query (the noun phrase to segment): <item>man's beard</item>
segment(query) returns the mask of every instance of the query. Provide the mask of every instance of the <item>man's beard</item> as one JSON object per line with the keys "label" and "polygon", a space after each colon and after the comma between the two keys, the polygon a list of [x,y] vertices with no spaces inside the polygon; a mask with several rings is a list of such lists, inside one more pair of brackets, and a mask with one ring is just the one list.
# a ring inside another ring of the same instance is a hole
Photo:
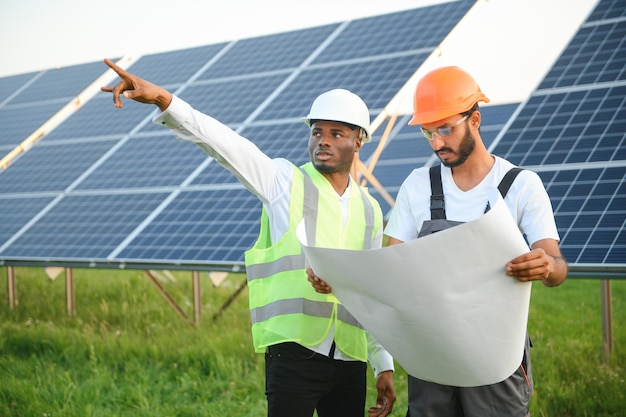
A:
{"label": "man's beard", "polygon": [[[466,129],[466,132],[460,145],[458,152],[458,159],[454,161],[446,162],[440,159],[443,165],[447,167],[452,168],[459,166],[464,163],[475,149],[475,140],[470,129]],[[444,148],[448,151],[453,151],[449,148]]]}

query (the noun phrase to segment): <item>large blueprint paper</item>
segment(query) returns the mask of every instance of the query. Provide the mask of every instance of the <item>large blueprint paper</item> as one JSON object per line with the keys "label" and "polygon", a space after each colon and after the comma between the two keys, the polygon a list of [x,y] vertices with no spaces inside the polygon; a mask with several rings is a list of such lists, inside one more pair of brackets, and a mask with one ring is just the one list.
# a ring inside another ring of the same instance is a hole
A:
{"label": "large blueprint paper", "polygon": [[506,275],[505,266],[508,261],[528,251],[528,247],[506,206],[499,195],[491,199],[492,209],[479,219],[409,242],[381,249],[361,251],[307,247],[303,242],[304,252],[315,273],[331,285],[336,296],[359,321],[393,356],[408,373],[421,379],[452,386],[478,386],[500,382],[512,374],[519,366],[522,360],[531,290],[531,283],[521,283]]}

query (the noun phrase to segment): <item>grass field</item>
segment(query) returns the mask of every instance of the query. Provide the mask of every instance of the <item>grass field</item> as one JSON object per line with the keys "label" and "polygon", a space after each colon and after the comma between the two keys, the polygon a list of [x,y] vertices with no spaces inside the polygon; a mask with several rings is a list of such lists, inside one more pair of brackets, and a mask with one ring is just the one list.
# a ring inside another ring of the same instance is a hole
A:
{"label": "grass field", "polygon": [[[252,351],[246,290],[215,321],[211,318],[246,277],[232,273],[220,287],[214,288],[204,274],[202,281],[202,320],[197,328],[187,323],[164,300],[142,271],[96,270],[75,269],[74,273],[76,304],[75,316],[66,315],[64,274],[51,281],[40,268],[16,268],[18,304],[13,310],[8,306],[7,285],[0,285],[0,417],[113,416],[265,416],[263,359]],[[614,350],[610,358],[605,358],[603,348],[599,281],[571,279],[558,288],[549,289],[534,283],[528,328],[535,345],[532,354],[535,389],[531,410],[533,417],[626,417],[626,281],[612,281],[612,301]],[[162,284],[188,315],[193,318],[192,280],[190,272],[174,272],[175,280],[168,280]],[[398,366],[395,377],[398,398],[393,415],[404,416],[406,412],[406,373]],[[369,381],[368,406],[375,402],[374,382]],[[0,268],[0,279],[6,284],[6,268]]]}

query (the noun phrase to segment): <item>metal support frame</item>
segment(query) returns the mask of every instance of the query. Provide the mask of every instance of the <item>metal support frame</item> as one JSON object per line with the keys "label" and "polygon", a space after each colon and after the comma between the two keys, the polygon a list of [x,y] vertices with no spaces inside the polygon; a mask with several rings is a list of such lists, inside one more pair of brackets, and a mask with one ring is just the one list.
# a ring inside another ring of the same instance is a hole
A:
{"label": "metal support frame", "polygon": [[[200,324],[202,305],[202,291],[199,271],[192,271],[192,278],[193,284],[194,316],[193,323],[196,327]],[[68,316],[73,316],[75,313],[75,289],[73,277],[73,269],[68,267],[65,271],[66,305],[66,311]],[[158,291],[182,318],[191,323],[189,319],[182,309],[158,281],[150,270],[144,271]],[[15,270],[13,266],[7,266],[7,288],[9,308],[13,309],[18,305],[15,281]],[[241,285],[236,291],[226,302],[220,309],[218,314],[213,317],[213,320],[226,309],[243,288]]]}
{"label": "metal support frame", "polygon": [[194,323],[197,327],[200,323],[201,314],[202,306],[202,291],[200,277],[200,271],[193,271],[192,273],[193,291],[194,319]]}
{"label": "metal support frame", "polygon": [[65,268],[65,273],[66,295],[66,311],[68,316],[73,316],[75,312],[75,295],[74,290],[73,269],[71,268]]}
{"label": "metal support frame", "polygon": [[605,359],[609,359],[612,354],[613,348],[612,321],[611,287],[610,279],[601,279],[601,299],[603,338],[603,343]]}
{"label": "metal support frame", "polygon": [[235,299],[247,285],[247,278],[244,278],[243,282],[242,282],[232,295],[226,301],[221,307],[219,311],[213,315],[213,320],[216,320],[228,307]]}
{"label": "metal support frame", "polygon": [[[144,272],[158,291],[165,299],[180,317],[181,317],[189,324],[196,327],[200,324],[202,308],[202,296],[201,275],[201,271],[192,271],[193,301],[194,313],[192,321],[188,316],[161,284],[156,277],[154,271],[148,270],[144,270]],[[66,307],[67,316],[73,316],[75,313],[75,289],[72,268],[66,266],[65,271]],[[8,304],[11,309],[15,309],[18,304],[16,287],[15,266],[7,266],[7,284]],[[247,280],[244,280],[234,292],[223,304],[218,311],[212,317],[214,321],[222,314],[247,285]]]}
{"label": "metal support frame", "polygon": [[[194,316],[192,322],[182,309],[163,287],[150,270],[143,270],[149,279],[174,310],[190,325],[196,326],[200,324],[202,305],[202,292],[200,271],[192,271],[193,294]],[[603,348],[606,361],[611,357],[614,345],[612,328],[613,326],[612,319],[611,278],[600,278],[600,285],[602,328]],[[73,316],[75,312],[75,296],[73,274],[73,268],[65,267],[66,307],[68,316]],[[7,291],[9,308],[14,309],[18,304],[14,266],[7,265]],[[212,320],[216,320],[229,306],[247,285],[247,280],[246,278],[213,316]]]}
{"label": "metal support frame", "polygon": [[[201,320],[202,304],[202,296],[201,275],[201,271],[192,271],[193,303],[194,309],[193,322],[183,310],[169,294],[157,279],[154,271],[148,270],[144,270],[145,273],[159,292],[176,312],[181,317],[190,325],[199,326]],[[223,313],[239,294],[247,285],[247,281],[245,278],[243,282],[235,291],[223,304],[218,311],[218,312],[213,315],[212,319],[215,320]]]}
{"label": "metal support frame", "polygon": [[18,305],[15,281],[15,271],[13,266],[7,266],[7,281],[8,297],[9,306],[12,310]]}
{"label": "metal support frame", "polygon": [[397,115],[392,115],[389,120],[387,125],[371,159],[368,167],[356,155],[351,171],[352,176],[359,181],[361,186],[366,186],[368,181],[375,188],[391,207],[395,206],[395,201],[373,174],[373,171],[384,148],[387,140],[390,135],[397,118]]}
{"label": "metal support frame", "polygon": [[[153,271],[148,270],[144,270],[144,272],[148,277],[159,292],[176,312],[179,316],[183,318],[188,324],[193,325],[191,321],[182,309],[164,288],[155,276]],[[194,288],[194,301],[195,299],[195,286]]]}

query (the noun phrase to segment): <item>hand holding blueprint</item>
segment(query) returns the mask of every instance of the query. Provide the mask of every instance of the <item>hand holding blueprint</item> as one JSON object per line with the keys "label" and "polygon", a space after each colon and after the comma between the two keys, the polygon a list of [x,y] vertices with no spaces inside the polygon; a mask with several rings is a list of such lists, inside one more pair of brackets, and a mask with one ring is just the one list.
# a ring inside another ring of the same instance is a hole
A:
{"label": "hand holding blueprint", "polygon": [[521,283],[506,275],[506,262],[530,250],[502,199],[497,195],[492,200],[492,209],[479,219],[413,241],[376,250],[346,250],[308,247],[303,243],[303,229],[299,230],[303,250],[314,272],[331,285],[334,294],[410,375],[441,384],[457,386],[478,386],[500,382],[512,374],[522,362],[531,289],[531,283]]}

